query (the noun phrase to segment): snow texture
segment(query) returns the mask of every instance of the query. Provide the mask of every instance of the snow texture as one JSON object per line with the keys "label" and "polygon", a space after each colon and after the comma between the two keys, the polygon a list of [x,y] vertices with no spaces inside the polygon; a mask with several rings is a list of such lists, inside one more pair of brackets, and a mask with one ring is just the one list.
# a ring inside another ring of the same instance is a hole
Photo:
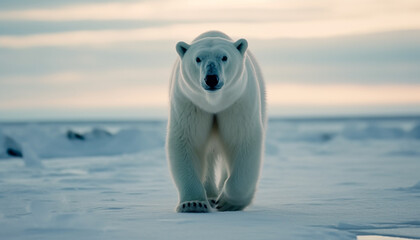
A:
{"label": "snow texture", "polygon": [[173,212],[177,202],[177,193],[170,176],[165,155],[164,142],[166,131],[166,122],[158,121],[107,123],[94,122],[42,123],[0,123],[0,239],[212,239],[355,239],[359,235],[379,235],[420,239],[420,118],[321,119],[269,120],[265,159],[258,191],[253,204],[243,212],[216,212],[208,214],[181,214]]}

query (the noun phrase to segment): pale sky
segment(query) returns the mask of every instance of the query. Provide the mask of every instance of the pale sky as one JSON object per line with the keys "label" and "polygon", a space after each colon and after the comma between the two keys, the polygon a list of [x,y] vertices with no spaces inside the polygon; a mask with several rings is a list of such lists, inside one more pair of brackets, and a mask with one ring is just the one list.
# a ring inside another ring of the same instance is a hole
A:
{"label": "pale sky", "polygon": [[117,119],[151,117],[165,117],[168,103],[168,81],[172,65],[176,58],[175,45],[177,41],[190,41],[199,34],[208,30],[221,30],[235,38],[246,38],[249,42],[249,49],[257,56],[266,78],[269,112],[273,116],[343,114],[420,114],[420,1],[382,1],[375,0],[307,1],[259,1],[255,0],[229,1],[166,0],[142,1],[78,1],[20,1],[2,0],[0,4],[0,120],[55,119],[75,119],[98,118]]}

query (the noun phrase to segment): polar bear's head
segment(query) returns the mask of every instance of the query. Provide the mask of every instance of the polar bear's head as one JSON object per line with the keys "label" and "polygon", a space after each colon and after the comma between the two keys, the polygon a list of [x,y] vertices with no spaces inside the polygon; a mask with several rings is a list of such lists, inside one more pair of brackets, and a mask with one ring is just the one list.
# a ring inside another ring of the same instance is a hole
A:
{"label": "polar bear's head", "polygon": [[227,103],[232,102],[238,98],[242,93],[246,85],[246,80],[243,76],[245,67],[246,52],[248,44],[244,38],[234,42],[229,39],[218,37],[206,37],[195,41],[190,45],[184,42],[180,42],[176,45],[176,49],[181,59],[182,91],[192,100],[201,107],[210,112],[216,112],[222,110],[227,107]]}

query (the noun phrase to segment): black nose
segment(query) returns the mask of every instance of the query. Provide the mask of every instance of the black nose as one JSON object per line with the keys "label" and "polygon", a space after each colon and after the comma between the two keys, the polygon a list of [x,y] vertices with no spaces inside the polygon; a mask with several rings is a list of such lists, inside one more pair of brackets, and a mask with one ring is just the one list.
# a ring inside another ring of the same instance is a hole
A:
{"label": "black nose", "polygon": [[207,85],[211,88],[215,88],[219,82],[219,80],[218,75],[208,75],[205,77],[205,81],[206,85]]}

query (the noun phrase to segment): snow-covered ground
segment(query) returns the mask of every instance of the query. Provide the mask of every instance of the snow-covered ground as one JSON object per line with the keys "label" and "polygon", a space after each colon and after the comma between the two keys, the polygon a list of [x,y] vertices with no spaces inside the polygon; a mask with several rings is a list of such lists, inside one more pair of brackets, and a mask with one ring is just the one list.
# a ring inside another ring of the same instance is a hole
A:
{"label": "snow-covered ground", "polygon": [[270,120],[266,143],[266,154],[258,191],[253,204],[243,212],[217,212],[209,214],[180,214],[173,212],[177,202],[177,193],[169,174],[164,148],[166,125],[164,121],[123,122],[13,123],[0,123],[0,239],[212,239],[353,239],[365,235],[378,235],[420,239],[420,118],[331,119]]}

